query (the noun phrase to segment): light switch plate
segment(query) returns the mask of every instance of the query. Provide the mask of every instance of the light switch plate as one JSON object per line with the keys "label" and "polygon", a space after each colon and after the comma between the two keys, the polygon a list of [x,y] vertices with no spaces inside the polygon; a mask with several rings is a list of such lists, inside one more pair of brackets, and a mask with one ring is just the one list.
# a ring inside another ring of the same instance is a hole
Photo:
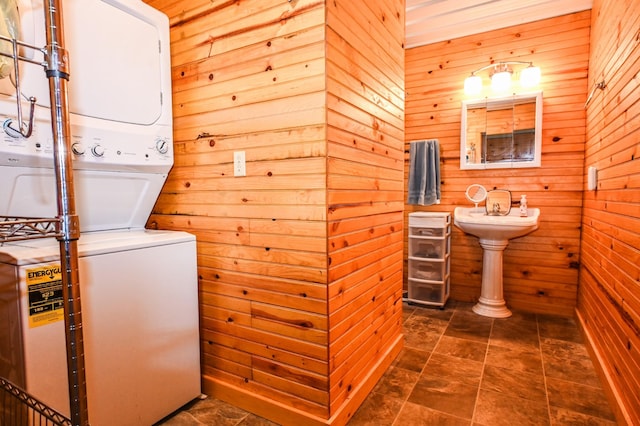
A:
{"label": "light switch plate", "polygon": [[235,151],[233,155],[234,155],[234,176],[246,176],[246,168],[245,151]]}

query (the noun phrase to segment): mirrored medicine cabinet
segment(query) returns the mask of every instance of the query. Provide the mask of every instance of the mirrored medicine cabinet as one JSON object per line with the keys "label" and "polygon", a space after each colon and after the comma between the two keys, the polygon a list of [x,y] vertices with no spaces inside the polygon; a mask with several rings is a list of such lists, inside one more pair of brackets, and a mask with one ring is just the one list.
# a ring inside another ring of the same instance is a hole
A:
{"label": "mirrored medicine cabinet", "polygon": [[485,169],[508,168],[541,167],[541,157],[542,91],[534,93],[497,98],[488,98],[463,101],[462,106],[460,169]]}

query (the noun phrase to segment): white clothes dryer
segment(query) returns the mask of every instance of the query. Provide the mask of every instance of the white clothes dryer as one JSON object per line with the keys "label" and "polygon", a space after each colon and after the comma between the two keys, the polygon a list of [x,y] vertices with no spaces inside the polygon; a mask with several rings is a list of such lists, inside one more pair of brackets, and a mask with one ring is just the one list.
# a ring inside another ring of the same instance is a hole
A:
{"label": "white clothes dryer", "polygon": [[[143,227],[173,164],[171,85],[168,17],[139,0],[65,0],[62,6],[66,50],[69,56],[69,102],[70,140],[77,208],[82,232]],[[28,106],[26,99],[34,97],[36,101],[31,137],[23,137],[10,129],[17,128],[15,77],[0,79],[0,174],[3,184],[0,188],[0,215],[30,217],[54,217],[57,213],[55,178],[53,167],[53,142],[49,104],[48,82],[41,64],[20,61],[20,99],[25,110]],[[18,0],[23,39],[32,46],[46,45],[43,0]],[[24,48],[24,55],[40,62],[39,52]]]}

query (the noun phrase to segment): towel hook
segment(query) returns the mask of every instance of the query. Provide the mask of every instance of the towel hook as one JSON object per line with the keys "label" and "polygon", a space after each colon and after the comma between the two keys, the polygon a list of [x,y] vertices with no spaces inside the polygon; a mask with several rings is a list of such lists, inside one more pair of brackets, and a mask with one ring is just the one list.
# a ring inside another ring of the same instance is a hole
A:
{"label": "towel hook", "polygon": [[6,119],[2,125],[6,134],[14,138],[22,136],[26,138],[30,137],[33,130],[33,115],[36,104],[36,99],[32,95],[29,99],[29,121],[25,124],[22,120],[22,102],[19,98],[23,95],[20,89],[20,67],[18,63],[18,43],[15,38],[11,38],[11,44],[13,48],[13,72],[15,73],[16,81],[16,102],[18,109],[18,130],[12,126],[13,122],[10,118]]}
{"label": "towel hook", "polygon": [[28,121],[25,125],[22,118],[22,109],[20,83],[18,53],[18,44],[15,38],[12,38],[11,41],[13,50],[15,83],[16,91],[16,97],[18,120],[18,130],[12,126],[13,120],[9,118],[3,122],[3,128],[5,133],[14,138],[22,137],[29,138],[31,135],[33,130],[34,114],[36,99],[35,97],[29,97],[30,109]]}
{"label": "towel hook", "polygon": [[585,103],[584,108],[586,109],[597,89],[603,90],[606,88],[606,84],[605,80],[602,80],[594,85]]}

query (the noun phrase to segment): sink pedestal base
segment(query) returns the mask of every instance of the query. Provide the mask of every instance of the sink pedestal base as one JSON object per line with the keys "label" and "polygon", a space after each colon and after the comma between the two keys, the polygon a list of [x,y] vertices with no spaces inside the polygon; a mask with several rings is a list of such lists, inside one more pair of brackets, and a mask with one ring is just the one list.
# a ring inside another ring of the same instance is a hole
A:
{"label": "sink pedestal base", "polygon": [[508,240],[494,240],[480,239],[479,242],[483,249],[483,265],[481,291],[481,295],[477,304],[471,309],[477,314],[489,317],[498,318],[506,318],[512,315],[511,311],[507,308],[503,295],[503,252],[508,244]]}

